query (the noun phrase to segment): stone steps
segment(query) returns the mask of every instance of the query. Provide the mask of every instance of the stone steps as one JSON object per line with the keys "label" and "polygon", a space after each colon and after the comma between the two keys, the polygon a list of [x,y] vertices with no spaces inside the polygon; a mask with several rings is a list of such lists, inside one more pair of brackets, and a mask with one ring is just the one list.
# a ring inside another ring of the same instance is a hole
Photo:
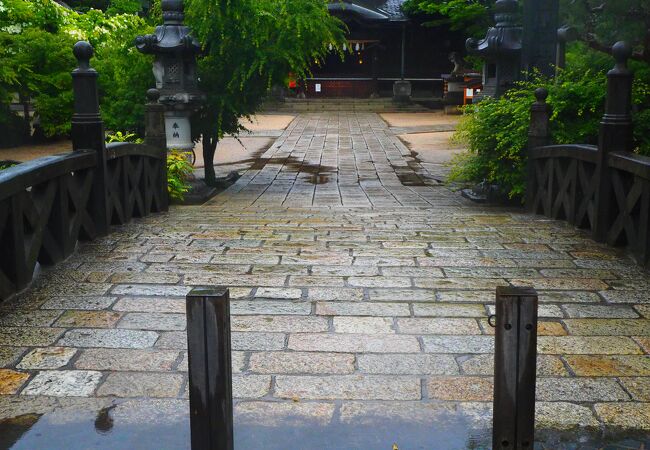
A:
{"label": "stone steps", "polygon": [[359,112],[425,112],[431,110],[417,103],[403,104],[395,103],[390,99],[348,99],[342,98],[340,99],[286,99],[282,102],[269,102],[263,106],[263,111],[286,112],[292,112],[296,113],[307,112],[340,111]]}

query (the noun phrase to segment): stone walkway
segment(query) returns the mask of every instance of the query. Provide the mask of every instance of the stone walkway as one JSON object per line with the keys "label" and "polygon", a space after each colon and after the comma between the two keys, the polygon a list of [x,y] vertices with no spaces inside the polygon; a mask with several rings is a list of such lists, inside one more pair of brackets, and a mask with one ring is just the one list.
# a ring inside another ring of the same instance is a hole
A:
{"label": "stone walkway", "polygon": [[[476,206],[443,186],[409,151],[375,113],[340,113],[301,114],[240,180],[204,207],[173,207],[169,214],[151,217],[122,227],[105,239],[85,244],[65,263],[41,274],[31,289],[0,307],[0,380],[0,418],[29,413],[45,413],[73,407],[95,410],[112,405],[115,399],[137,399],[131,409],[148,405],[182,421],[187,415],[187,372],[184,296],[194,285],[225,285],[231,287],[234,388],[237,422],[272,426],[358,424],[375,417],[389,429],[400,421],[434,427],[459,416],[468,424],[460,432],[489,430],[491,417],[493,330],[487,324],[497,285],[532,285],[540,292],[540,306],[537,421],[539,430],[620,430],[650,434],[650,277],[619,252],[600,245],[566,224],[512,210]],[[145,420],[127,408],[120,420]]]}

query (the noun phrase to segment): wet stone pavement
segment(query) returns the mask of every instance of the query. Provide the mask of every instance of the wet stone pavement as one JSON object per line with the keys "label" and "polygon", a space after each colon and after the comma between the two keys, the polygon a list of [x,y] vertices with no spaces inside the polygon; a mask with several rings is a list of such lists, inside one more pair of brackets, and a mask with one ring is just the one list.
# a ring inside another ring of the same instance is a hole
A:
{"label": "wet stone pavement", "polygon": [[[99,448],[188,448],[185,296],[194,285],[230,286],[237,448],[390,448],[394,442],[402,448],[487,448],[492,416],[493,329],[487,325],[497,285],[534,286],[540,293],[537,426],[541,448],[593,448],[610,437],[629,437],[615,448],[640,448],[650,434],[650,277],[620,252],[599,244],[569,225],[525,214],[519,210],[471,205],[438,181],[374,113],[301,114],[237,183],[202,207],[173,207],[169,213],[135,221],[103,239],[80,245],[78,252],[53,270],[42,271],[29,290],[0,305],[0,431],[0,446],[20,448],[82,448],[86,440]],[[575,444],[559,444],[564,435]],[[123,434],[109,433],[114,424]]]}

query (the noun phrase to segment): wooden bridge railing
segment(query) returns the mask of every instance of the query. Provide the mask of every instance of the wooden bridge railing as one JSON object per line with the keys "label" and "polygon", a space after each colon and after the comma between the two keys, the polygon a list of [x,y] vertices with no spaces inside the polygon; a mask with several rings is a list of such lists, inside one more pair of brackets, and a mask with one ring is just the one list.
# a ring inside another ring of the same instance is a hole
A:
{"label": "wooden bridge railing", "polygon": [[167,210],[166,171],[166,162],[161,159],[161,149],[148,145],[125,143],[114,143],[106,145],[107,161],[107,173],[108,187],[107,192],[108,224],[122,224],[128,222],[134,217],[143,217],[153,212],[161,212]]}
{"label": "wooden bridge railing", "polygon": [[531,109],[531,124],[529,132],[529,155],[526,205],[531,212],[552,218],[566,220],[578,227],[591,230],[595,240],[615,246],[626,246],[638,263],[646,265],[650,264],[650,158],[633,153],[631,99],[633,75],[626,65],[632,50],[623,42],[619,42],[611,49],[617,65],[608,73],[608,89],[605,113],[601,122],[598,146],[584,145],[547,145],[550,140],[549,120],[551,112],[546,100],[548,93],[543,89],[538,89],[535,93],[537,100]]}
{"label": "wooden bridge railing", "polygon": [[94,49],[86,42],[79,42],[74,47],[74,53],[78,60],[78,68],[72,72],[75,101],[72,129],[73,153],[44,157],[0,171],[0,292],[0,301],[29,286],[37,264],[51,265],[61,261],[72,254],[79,240],[90,240],[109,234],[112,225],[124,224],[134,218],[168,210],[164,119],[162,106],[157,103],[158,91],[150,90],[146,116],[146,144],[121,143],[105,145],[104,127],[99,111],[97,87],[97,72],[88,64]]}

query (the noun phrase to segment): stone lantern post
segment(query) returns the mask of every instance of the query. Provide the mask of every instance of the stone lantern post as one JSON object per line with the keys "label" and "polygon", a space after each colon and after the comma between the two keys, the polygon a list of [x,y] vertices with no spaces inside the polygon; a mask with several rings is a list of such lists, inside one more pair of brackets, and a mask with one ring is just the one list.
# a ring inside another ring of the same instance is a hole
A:
{"label": "stone lantern post", "polygon": [[497,0],[495,7],[495,15],[496,25],[488,30],[486,37],[481,40],[467,39],[466,46],[469,53],[483,58],[485,62],[483,72],[483,90],[480,97],[488,96],[498,98],[516,81],[520,78],[523,29],[519,22],[518,4],[516,0]]}
{"label": "stone lantern post", "polygon": [[159,102],[165,106],[165,124],[167,149],[190,150],[194,148],[191,131],[190,116],[202,101],[204,97],[197,88],[196,58],[201,49],[199,42],[190,34],[191,30],[183,24],[184,14],[183,0],[162,0],[161,4],[164,23],[156,28],[153,34],[138,36],[135,42],[136,47],[140,52],[154,55],[153,71],[156,82],[156,88],[160,93]]}

